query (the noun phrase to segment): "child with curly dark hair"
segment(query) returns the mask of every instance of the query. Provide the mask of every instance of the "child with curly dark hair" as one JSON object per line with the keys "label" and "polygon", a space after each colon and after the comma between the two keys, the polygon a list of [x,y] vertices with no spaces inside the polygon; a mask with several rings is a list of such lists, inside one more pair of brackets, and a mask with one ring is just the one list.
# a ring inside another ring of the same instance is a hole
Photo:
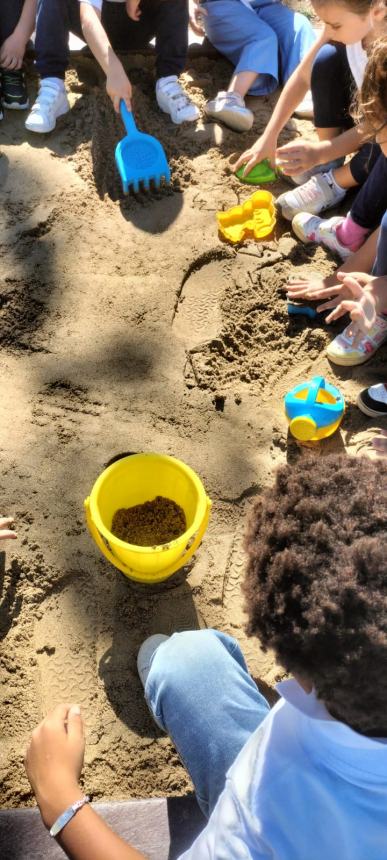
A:
{"label": "child with curly dark hair", "polygon": [[[137,659],[148,706],[160,728],[170,734],[193,780],[200,806],[210,820],[193,845],[179,860],[381,860],[385,855],[387,787],[387,583],[385,556],[387,463],[337,456],[306,461],[279,470],[273,487],[264,493],[253,508],[246,543],[248,560],[245,592],[249,634],[259,637],[264,648],[272,648],[280,664],[295,677],[279,684],[280,701],[271,710],[251,677],[236,640],[213,629],[149,637],[142,645]],[[79,784],[84,745],[81,715],[78,706],[60,705],[34,733],[26,757],[27,771],[44,819],[72,860],[140,860],[144,856],[118,838],[88,805]]]}

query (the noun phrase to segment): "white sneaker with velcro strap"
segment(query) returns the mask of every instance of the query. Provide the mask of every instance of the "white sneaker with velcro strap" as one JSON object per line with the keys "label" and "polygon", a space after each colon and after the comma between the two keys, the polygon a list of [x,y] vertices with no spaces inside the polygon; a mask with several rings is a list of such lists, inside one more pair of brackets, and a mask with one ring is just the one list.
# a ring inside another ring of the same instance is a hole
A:
{"label": "white sneaker with velcro strap", "polygon": [[25,122],[25,127],[30,131],[37,133],[49,133],[55,129],[57,119],[68,112],[70,108],[64,84],[61,79],[55,78],[43,78],[41,82],[37,98]]}
{"label": "white sneaker with velcro strap", "polygon": [[156,100],[161,110],[169,115],[175,124],[180,124],[184,122],[192,122],[197,120],[200,116],[200,112],[197,106],[191,101],[179,82],[177,76],[168,76],[158,80],[156,84]]}

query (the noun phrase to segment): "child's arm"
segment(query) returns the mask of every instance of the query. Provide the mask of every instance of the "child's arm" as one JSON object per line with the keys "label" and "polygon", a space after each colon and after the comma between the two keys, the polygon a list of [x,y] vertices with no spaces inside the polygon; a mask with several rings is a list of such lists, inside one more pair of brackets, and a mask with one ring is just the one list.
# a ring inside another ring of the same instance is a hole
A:
{"label": "child's arm", "polygon": [[276,163],[281,165],[283,172],[287,175],[296,175],[318,164],[324,164],[335,159],[357,151],[363,142],[369,138],[369,131],[360,125],[356,126],[330,140],[320,141],[304,141],[300,139],[289,142],[276,150]]}
{"label": "child's arm", "polygon": [[243,165],[246,165],[244,173],[249,173],[256,163],[267,157],[274,168],[278,136],[286,123],[305,95],[310,85],[312,68],[315,57],[322,45],[329,40],[324,28],[320,36],[293,73],[285,85],[275,107],[271,118],[264,132],[258,139],[254,145],[243,153],[233,167],[234,171]]}
{"label": "child's arm", "polygon": [[84,37],[92,52],[106,75],[106,90],[113,102],[115,110],[119,113],[119,104],[121,99],[125,102],[129,110],[131,110],[132,88],[129,80],[120,61],[114,52],[100,19],[100,15],[94,7],[84,2],[80,2],[80,11],[81,24]]}
{"label": "child's arm", "polygon": [[[85,744],[82,719],[79,706],[58,705],[33,733],[24,759],[28,777],[37,799],[42,817],[46,827],[50,828],[61,814],[71,805],[83,797],[83,792],[79,785],[79,779],[82,768]],[[57,840],[70,860],[142,860],[146,860],[144,855],[129,845],[113,832],[90,806],[86,805],[79,810],[58,835]]]}
{"label": "child's arm", "polygon": [[4,68],[12,70],[20,69],[22,65],[25,51],[26,45],[35,27],[37,0],[25,0],[19,20],[13,32],[3,43],[0,48],[0,65]]}

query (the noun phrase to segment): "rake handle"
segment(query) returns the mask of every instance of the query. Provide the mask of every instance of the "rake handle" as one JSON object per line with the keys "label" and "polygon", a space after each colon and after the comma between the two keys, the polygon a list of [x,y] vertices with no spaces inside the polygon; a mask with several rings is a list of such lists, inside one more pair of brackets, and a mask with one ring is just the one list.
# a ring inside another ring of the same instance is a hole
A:
{"label": "rake handle", "polygon": [[120,109],[121,117],[125,126],[126,131],[128,135],[132,134],[138,131],[134,120],[133,113],[129,111],[124,101],[122,99],[120,102]]}

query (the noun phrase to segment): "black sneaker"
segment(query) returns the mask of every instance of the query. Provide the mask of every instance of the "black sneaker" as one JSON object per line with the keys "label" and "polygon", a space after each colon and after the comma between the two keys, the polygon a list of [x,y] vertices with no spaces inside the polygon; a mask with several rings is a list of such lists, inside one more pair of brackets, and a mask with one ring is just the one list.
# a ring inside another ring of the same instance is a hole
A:
{"label": "black sneaker", "polygon": [[357,405],[363,413],[372,417],[387,417],[387,383],[380,383],[363,390],[359,394],[357,400]]}
{"label": "black sneaker", "polygon": [[22,110],[29,108],[29,102],[24,69],[16,70],[1,69],[1,81],[2,93],[1,98],[2,106],[8,109]]}

